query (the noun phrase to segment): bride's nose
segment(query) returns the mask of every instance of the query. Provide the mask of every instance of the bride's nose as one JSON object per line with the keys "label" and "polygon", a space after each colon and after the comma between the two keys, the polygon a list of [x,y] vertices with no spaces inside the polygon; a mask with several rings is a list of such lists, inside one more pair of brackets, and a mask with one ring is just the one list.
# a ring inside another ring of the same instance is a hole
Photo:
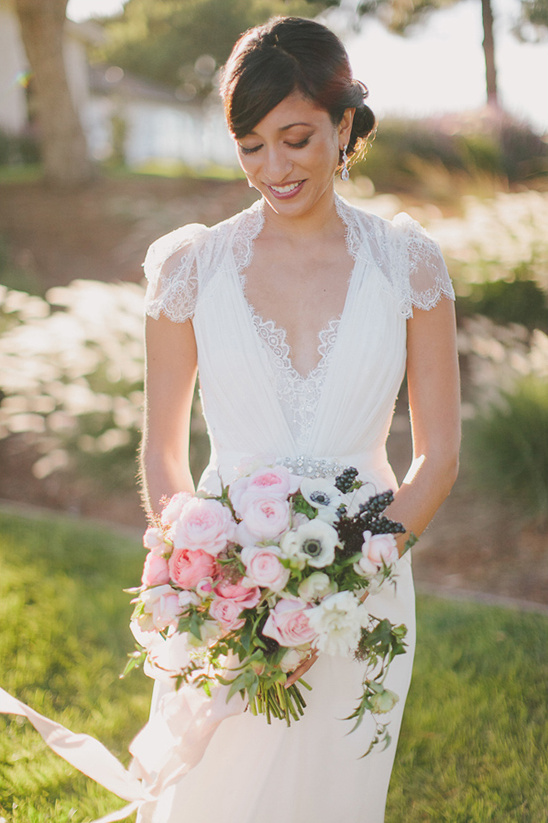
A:
{"label": "bride's nose", "polygon": [[268,182],[275,185],[282,182],[292,170],[293,164],[283,147],[273,147],[267,151],[264,166],[264,171],[268,179]]}

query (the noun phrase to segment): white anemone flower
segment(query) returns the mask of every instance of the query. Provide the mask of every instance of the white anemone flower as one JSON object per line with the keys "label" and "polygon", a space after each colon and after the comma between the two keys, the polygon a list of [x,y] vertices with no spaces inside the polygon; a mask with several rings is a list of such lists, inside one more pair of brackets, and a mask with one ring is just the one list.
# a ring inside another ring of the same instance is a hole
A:
{"label": "white anemone flower", "polygon": [[333,484],[330,480],[323,478],[303,478],[301,482],[301,492],[306,501],[318,511],[318,518],[330,524],[336,523],[338,517],[338,509],[343,501],[343,495]]}
{"label": "white anemone flower", "polygon": [[298,527],[295,531],[288,532],[282,537],[281,548],[283,555],[292,561],[297,567],[302,568],[307,565],[317,568],[322,568],[331,564],[335,557],[335,548],[339,545],[337,531],[330,525],[316,518]]}

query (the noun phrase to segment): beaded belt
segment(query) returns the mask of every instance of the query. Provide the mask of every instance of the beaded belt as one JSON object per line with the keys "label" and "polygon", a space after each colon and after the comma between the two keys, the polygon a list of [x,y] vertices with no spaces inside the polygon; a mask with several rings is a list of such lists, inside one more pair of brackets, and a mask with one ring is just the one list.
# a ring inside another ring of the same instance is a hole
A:
{"label": "beaded belt", "polygon": [[348,466],[327,459],[319,458],[317,459],[302,455],[295,457],[277,458],[276,463],[287,468],[294,474],[314,478],[336,477],[344,471]]}

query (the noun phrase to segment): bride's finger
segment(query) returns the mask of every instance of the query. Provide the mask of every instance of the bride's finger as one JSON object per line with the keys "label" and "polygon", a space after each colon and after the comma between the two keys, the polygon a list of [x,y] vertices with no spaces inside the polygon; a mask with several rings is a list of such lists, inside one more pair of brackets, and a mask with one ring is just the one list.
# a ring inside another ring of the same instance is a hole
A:
{"label": "bride's finger", "polygon": [[302,663],[299,666],[288,678],[285,684],[285,688],[288,688],[294,683],[307,671],[308,671],[317,659],[319,653],[315,652]]}

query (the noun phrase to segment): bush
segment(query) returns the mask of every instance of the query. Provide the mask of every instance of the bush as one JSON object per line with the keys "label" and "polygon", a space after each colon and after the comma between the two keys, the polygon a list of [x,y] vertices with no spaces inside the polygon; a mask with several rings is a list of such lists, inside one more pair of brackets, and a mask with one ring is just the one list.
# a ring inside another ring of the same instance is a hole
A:
{"label": "bush", "polygon": [[[134,489],[137,451],[141,436],[143,395],[143,324],[142,320],[143,288],[133,283],[105,283],[75,280],[69,286],[50,289],[44,299],[0,286],[0,438],[19,437],[36,456],[32,473],[41,480],[57,472],[74,487],[76,479],[83,478],[105,493]],[[191,467],[196,479],[207,462],[208,448],[206,431],[201,419],[196,395],[192,434]]]}
{"label": "bush", "polygon": [[542,525],[548,524],[548,384],[545,379],[530,376],[517,382],[513,390],[502,393],[498,402],[493,402],[468,422],[468,451],[479,485],[515,505],[527,516],[535,518]]}
{"label": "bush", "polygon": [[37,141],[32,135],[12,135],[0,130],[0,166],[23,165],[34,164],[40,162],[40,149]]}
{"label": "bush", "polygon": [[377,188],[383,190],[423,191],[428,188],[429,166],[432,172],[444,173],[445,185],[449,195],[453,189],[448,178],[452,175],[464,177],[468,182],[488,178],[499,180],[502,185],[528,180],[533,177],[548,174],[548,145],[525,124],[516,123],[505,116],[472,123],[452,118],[425,120],[410,120],[388,119],[380,123],[373,150],[355,164],[354,174],[369,176]]}
{"label": "bush", "polygon": [[474,314],[481,314],[500,324],[517,323],[532,331],[535,327],[548,332],[548,302],[546,293],[534,280],[519,277],[519,272],[516,280],[499,280],[470,284],[468,295],[460,297],[457,306],[460,316]]}

